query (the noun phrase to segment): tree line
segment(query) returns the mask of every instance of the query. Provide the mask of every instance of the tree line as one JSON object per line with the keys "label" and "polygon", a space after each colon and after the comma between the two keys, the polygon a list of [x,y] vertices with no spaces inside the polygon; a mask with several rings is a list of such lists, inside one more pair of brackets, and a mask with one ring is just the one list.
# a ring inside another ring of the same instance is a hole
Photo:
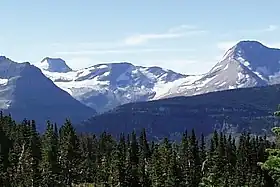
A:
{"label": "tree line", "polygon": [[[261,137],[243,133],[237,138],[215,131],[208,141],[202,134],[198,136],[194,130],[183,134],[180,142],[172,142],[166,138],[159,142],[147,141],[145,129],[138,135],[134,132],[126,135],[122,133],[117,139],[105,132],[98,136],[91,134],[78,134],[68,119],[60,128],[48,121],[46,131],[42,134],[37,133],[35,121],[24,120],[22,123],[18,124],[9,116],[0,115],[0,186],[7,187],[59,187],[70,186],[123,187],[238,187],[270,187],[277,186],[278,177],[273,177],[267,167],[267,159],[272,157],[266,149],[277,149],[276,145],[267,140],[265,136]],[[258,163],[266,163],[262,165]]]}

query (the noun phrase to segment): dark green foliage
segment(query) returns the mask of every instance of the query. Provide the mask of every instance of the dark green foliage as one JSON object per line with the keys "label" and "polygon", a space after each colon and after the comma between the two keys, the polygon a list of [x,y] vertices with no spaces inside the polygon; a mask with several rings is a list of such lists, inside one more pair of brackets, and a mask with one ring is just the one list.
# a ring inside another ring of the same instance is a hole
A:
{"label": "dark green foliage", "polygon": [[[269,155],[266,161],[265,162],[261,162],[261,164],[260,164],[264,170],[269,172],[269,174],[274,180],[277,184],[277,186],[280,186],[280,128],[278,127],[274,127],[272,130],[273,132],[276,136],[275,143],[276,143],[275,147],[265,150],[267,151]],[[275,116],[280,117],[280,106],[279,104],[278,109],[274,114]]]}
{"label": "dark green foliage", "polygon": [[48,122],[46,131],[42,138],[42,159],[41,163],[42,181],[42,186],[50,187],[53,186],[57,186],[59,183],[59,178],[60,170],[58,160],[58,139],[57,128]]}
{"label": "dark green foliage", "polygon": [[35,129],[35,122],[25,120],[18,125],[9,117],[0,116],[0,182],[2,187],[50,187],[83,186],[87,185],[102,187],[111,187],[115,186],[128,187],[189,187],[206,186],[225,187],[244,186],[271,187],[276,186],[277,174],[261,169],[258,163],[266,160],[268,155],[264,150],[275,147],[264,137],[259,137],[244,133],[236,138],[215,130],[209,141],[202,135],[198,137],[193,129],[189,135],[186,131],[181,138],[181,142],[174,142],[165,137],[162,141],[149,142],[144,128],[138,137],[134,131],[127,135],[121,134],[117,140],[109,134],[104,132],[98,137],[91,134],[77,134],[70,121],[66,121],[64,125],[59,129],[48,121],[45,133],[40,136]]}
{"label": "dark green foliage", "polygon": [[80,179],[79,166],[81,159],[79,141],[75,131],[70,121],[66,121],[64,125],[61,128],[59,134],[59,160],[61,171],[61,177],[62,183],[66,185],[70,185],[74,182],[78,182]]}

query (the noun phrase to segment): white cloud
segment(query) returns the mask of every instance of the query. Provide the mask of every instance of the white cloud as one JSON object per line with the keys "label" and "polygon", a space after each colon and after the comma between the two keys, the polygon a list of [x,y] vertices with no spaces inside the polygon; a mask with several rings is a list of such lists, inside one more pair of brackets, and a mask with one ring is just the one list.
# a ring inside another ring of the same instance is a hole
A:
{"label": "white cloud", "polygon": [[[146,59],[151,59],[147,64],[141,64],[146,66],[156,65],[176,70],[176,71],[180,72],[184,69],[188,69],[190,74],[192,67],[199,65],[195,59],[175,59],[178,58],[177,52],[178,53],[185,55],[187,54],[183,52],[192,52],[196,50],[192,47],[193,48],[171,48],[162,46],[158,48],[152,48],[147,46],[143,47],[137,46],[146,43],[156,40],[172,39],[176,39],[184,37],[194,36],[208,32],[206,30],[199,29],[195,26],[189,25],[179,25],[179,26],[167,29],[166,32],[158,33],[151,33],[134,35],[126,38],[122,38],[107,42],[91,42],[67,43],[56,43],[51,46],[52,52],[53,50],[53,55],[61,57],[75,69],[79,69],[83,67],[89,66],[96,63],[107,62],[111,62],[112,60],[121,61],[120,57],[125,60],[132,61],[133,64]],[[140,53],[141,59],[134,57],[134,53],[137,57]],[[168,58],[160,61],[161,57]],[[175,55],[170,53],[176,53],[176,57]],[[152,53],[159,53],[157,54],[150,54]],[[156,58],[157,55],[160,59]]]}
{"label": "white cloud", "polygon": [[142,49],[133,49],[135,50],[127,49],[121,49],[95,50],[91,50],[73,51],[63,51],[57,52],[54,54],[59,55],[78,55],[76,56],[83,55],[96,55],[101,54],[99,55],[106,54],[127,54],[140,53],[159,52],[185,52],[194,51],[194,49],[182,48],[146,48]]}
{"label": "white cloud", "polygon": [[267,28],[263,31],[267,32],[270,32],[278,30],[279,27],[276,25],[269,25],[268,28]]}
{"label": "white cloud", "polygon": [[124,39],[124,44],[127,45],[138,45],[146,43],[151,40],[168,39],[172,39],[184,37],[191,36],[204,33],[206,32],[205,30],[201,30],[196,28],[195,26],[187,25],[180,25],[180,26],[172,28],[170,28],[167,32],[161,33],[156,33],[142,34],[138,34],[128,37]]}
{"label": "white cloud", "polygon": [[237,31],[244,34],[248,33],[253,34],[262,34],[264,33],[277,31],[279,28],[277,25],[269,25],[265,28],[253,29],[248,29]]}
{"label": "white cloud", "polygon": [[252,35],[261,35],[266,34],[272,32],[278,31],[280,26],[271,24],[266,27],[262,28],[256,28],[244,29],[236,30],[232,30],[228,32],[220,34],[220,37],[226,38],[228,39],[230,37],[236,37],[237,35],[243,37],[252,37]]}
{"label": "white cloud", "polygon": [[190,25],[181,25],[168,29],[165,33],[160,33],[140,34],[131,36],[118,40],[107,42],[89,42],[67,43],[54,43],[49,46],[56,55],[92,55],[115,54],[147,53],[152,52],[172,52],[189,51],[193,51],[193,49],[175,48],[177,49],[168,48],[164,49],[160,48],[153,49],[149,48],[141,49],[127,49],[127,47],[136,46],[147,42],[151,40],[172,39],[195,35],[205,33],[206,31],[198,29],[196,26]]}
{"label": "white cloud", "polygon": [[54,43],[49,46],[58,51],[64,50],[62,51],[70,51],[85,50],[89,50],[94,49],[98,50],[105,49],[111,48],[110,49],[114,48],[118,48],[123,46],[124,45],[119,42],[79,42],[75,43]]}
{"label": "white cloud", "polygon": [[168,31],[171,33],[177,32],[181,32],[187,30],[194,30],[198,29],[196,26],[192,25],[182,25],[172,28],[171,27]]}
{"label": "white cloud", "polygon": [[181,33],[167,33],[163,34],[142,34],[129,37],[124,40],[124,43],[127,45],[137,45],[145,43],[150,40],[159,39],[164,39],[179,38],[183,36]]}

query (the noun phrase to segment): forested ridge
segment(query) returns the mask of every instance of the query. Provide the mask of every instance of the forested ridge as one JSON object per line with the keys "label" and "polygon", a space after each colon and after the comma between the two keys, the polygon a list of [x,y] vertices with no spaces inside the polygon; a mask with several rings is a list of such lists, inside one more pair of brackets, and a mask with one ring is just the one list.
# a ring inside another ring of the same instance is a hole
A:
{"label": "forested ridge", "polygon": [[138,187],[195,187],[202,186],[225,187],[238,186],[271,187],[276,186],[277,177],[272,180],[270,172],[259,165],[268,159],[267,148],[275,148],[276,144],[269,142],[265,136],[261,137],[243,133],[238,139],[220,132],[214,131],[212,138],[207,143],[203,135],[197,135],[194,130],[184,133],[180,142],[171,142],[166,138],[159,142],[148,141],[144,129],[138,137],[134,131],[130,134],[122,134],[116,139],[112,136],[104,132],[99,136],[92,134],[77,134],[70,121],[66,121],[59,129],[56,124],[47,123],[47,130],[41,135],[36,130],[36,122],[24,120],[21,124],[16,124],[11,117],[0,115],[0,122],[0,186],[7,187],[35,187],[94,186],[99,187],[103,186]]}
{"label": "forested ridge", "polygon": [[[276,103],[280,103],[280,84],[262,87],[244,88],[228,90],[187,97],[176,97],[145,102],[130,103],[117,107],[112,110],[95,116],[83,122],[83,125],[77,126],[78,131],[96,132],[100,133],[106,130],[109,134],[131,133],[134,129],[137,134],[145,127],[148,137],[166,137],[178,140],[186,128],[190,131],[194,128],[198,132],[203,132],[205,136],[213,132],[214,128],[224,129],[224,131],[230,131],[234,133],[239,133],[245,131],[261,135],[265,132],[268,135],[275,122],[279,124],[279,120],[274,118],[273,113],[277,108]],[[116,123],[116,121],[121,123]]]}

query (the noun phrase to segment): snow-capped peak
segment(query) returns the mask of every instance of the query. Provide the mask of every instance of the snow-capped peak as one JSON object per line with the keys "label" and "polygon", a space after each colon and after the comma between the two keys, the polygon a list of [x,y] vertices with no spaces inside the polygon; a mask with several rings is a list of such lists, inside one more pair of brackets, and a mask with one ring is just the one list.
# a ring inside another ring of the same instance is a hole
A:
{"label": "snow-capped peak", "polygon": [[66,63],[63,59],[59,58],[53,58],[48,57],[44,58],[41,62],[39,66],[38,64],[39,68],[40,68],[47,71],[52,72],[66,73],[72,71],[72,70]]}
{"label": "snow-capped peak", "polygon": [[240,41],[234,46],[246,49],[247,47],[247,49],[249,48],[253,49],[254,47],[254,49],[259,48],[267,48],[267,47],[263,45],[263,44],[258,41],[250,40],[242,40],[244,41]]}
{"label": "snow-capped peak", "polygon": [[279,62],[280,60],[280,50],[278,49],[270,48],[257,41],[250,41],[246,40],[248,41],[240,41],[227,52],[222,60],[223,61],[228,61],[228,63],[235,61],[239,62],[241,64],[256,74],[263,79],[269,79],[270,76],[274,76],[275,74],[279,74],[280,70]]}
{"label": "snow-capped peak", "polygon": [[100,112],[113,108],[119,105],[131,102],[151,100],[169,91],[174,85],[184,81],[188,76],[158,67],[150,67],[136,66],[128,62],[113,62],[111,63],[107,63],[97,64],[83,69],[70,71],[66,73],[46,71],[47,70],[42,71],[45,75],[55,83],[59,87],[66,91],[76,99]]}
{"label": "snow-capped peak", "polygon": [[188,96],[230,89],[260,86],[264,86],[270,84],[280,83],[280,50],[267,47],[257,41],[240,41],[226,52],[223,58],[209,71],[204,74],[197,76],[188,76],[158,67],[147,67],[137,66],[126,62],[99,64],[83,69],[73,71],[60,59],[44,59],[41,64],[45,65],[43,73],[55,83],[59,87],[66,91],[79,101],[99,111],[105,111],[121,104],[130,102],[143,101],[178,96]]}
{"label": "snow-capped peak", "polygon": [[259,51],[269,49],[269,48],[265,46],[261,43],[257,41],[253,41],[248,40],[244,41],[240,41],[235,45],[228,49],[221,60],[221,61],[226,60],[236,59],[241,58],[245,59],[248,55],[251,55],[248,53],[252,53],[259,52]]}

